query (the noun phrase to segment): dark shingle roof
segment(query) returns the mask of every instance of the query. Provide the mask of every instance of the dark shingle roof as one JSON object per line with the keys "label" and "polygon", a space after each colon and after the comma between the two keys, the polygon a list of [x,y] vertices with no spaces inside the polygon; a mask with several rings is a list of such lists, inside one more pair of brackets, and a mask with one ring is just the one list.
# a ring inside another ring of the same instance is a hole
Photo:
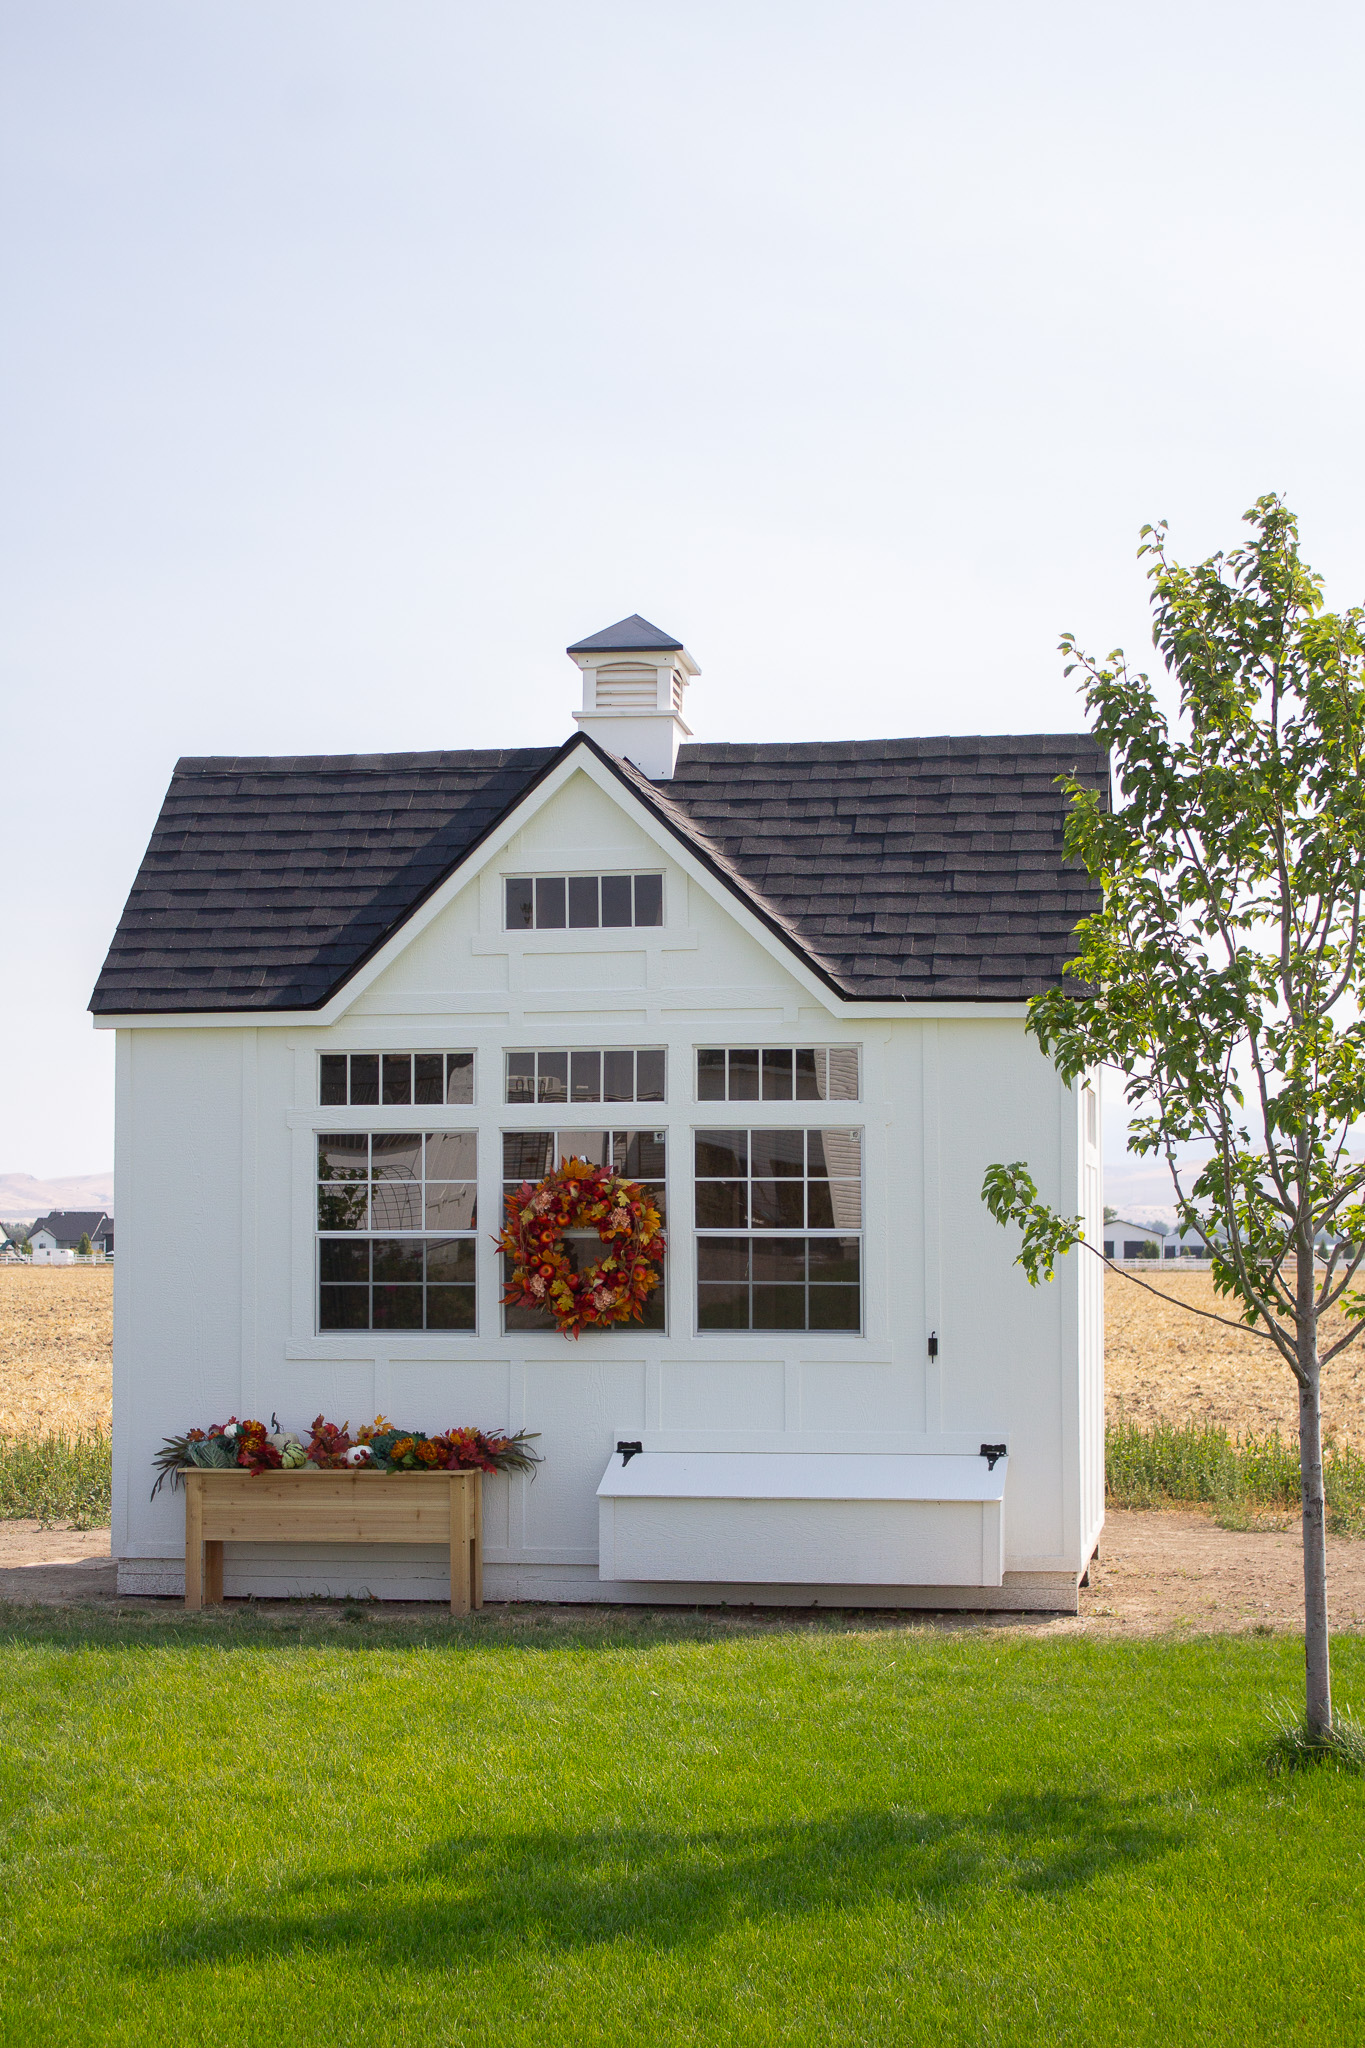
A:
{"label": "dark shingle roof", "polygon": [[655,626],[638,614],[633,614],[570,646],[566,651],[571,655],[578,652],[610,651],[681,650],[683,643]]}
{"label": "dark shingle roof", "polygon": [[1107,764],[1093,739],[1086,734],[761,745],[683,746],[673,780],[658,785],[577,735],[562,748],[336,757],[181,760],[91,1000],[96,1013],[295,1009],[321,1006],[565,753],[584,746],[604,761],[678,839],[841,994],[852,999],[1019,1000],[1060,979],[1076,920],[1097,905],[1095,887],[1061,855],[1065,800],[1054,778],[1073,769],[1088,786],[1107,788]]}
{"label": "dark shingle roof", "polygon": [[56,1240],[59,1248],[74,1248],[83,1236],[96,1237],[112,1220],[105,1211],[66,1211],[54,1210],[36,1220],[31,1227],[30,1236],[45,1228],[49,1230]]}

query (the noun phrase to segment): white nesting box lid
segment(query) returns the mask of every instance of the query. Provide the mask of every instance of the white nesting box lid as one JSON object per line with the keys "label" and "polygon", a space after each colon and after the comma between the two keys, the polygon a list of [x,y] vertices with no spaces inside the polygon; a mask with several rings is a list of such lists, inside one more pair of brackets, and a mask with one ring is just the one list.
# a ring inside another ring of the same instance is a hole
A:
{"label": "white nesting box lid", "polygon": [[642,1451],[624,1461],[615,1453],[597,1489],[598,1498],[665,1498],[987,1502],[1002,1500],[1009,1459],[1001,1455],[993,1466],[982,1456],[924,1453],[782,1453]]}

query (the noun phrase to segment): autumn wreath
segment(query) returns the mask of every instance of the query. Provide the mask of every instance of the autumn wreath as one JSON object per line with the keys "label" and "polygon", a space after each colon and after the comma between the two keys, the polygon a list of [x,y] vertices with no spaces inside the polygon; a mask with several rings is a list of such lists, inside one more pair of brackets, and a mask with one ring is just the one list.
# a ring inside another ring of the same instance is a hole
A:
{"label": "autumn wreath", "polygon": [[[506,1198],[506,1224],[497,1239],[511,1268],[503,1295],[504,1306],[548,1310],[564,1335],[577,1337],[583,1329],[643,1320],[643,1303],[660,1282],[659,1262],[666,1247],[659,1210],[643,1188],[607,1168],[569,1157],[536,1184],[525,1183]],[[580,1273],[564,1240],[569,1232],[595,1230],[606,1248],[604,1255]]]}

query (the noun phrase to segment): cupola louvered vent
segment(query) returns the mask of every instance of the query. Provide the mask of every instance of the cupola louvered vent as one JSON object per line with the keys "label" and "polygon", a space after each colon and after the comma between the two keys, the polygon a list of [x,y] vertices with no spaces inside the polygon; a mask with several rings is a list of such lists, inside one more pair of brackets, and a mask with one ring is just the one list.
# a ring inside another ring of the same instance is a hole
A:
{"label": "cupola louvered vent", "polygon": [[682,644],[636,614],[570,647],[567,651],[583,673],[583,707],[573,715],[583,731],[609,751],[630,760],[652,778],[665,779],[673,775],[680,741],[691,734],[682,717],[683,696],[691,679],[700,672]]}
{"label": "cupola louvered vent", "polygon": [[621,662],[603,665],[596,670],[596,701],[598,710],[622,708],[655,709],[658,701],[658,681],[656,668],[641,664]]}

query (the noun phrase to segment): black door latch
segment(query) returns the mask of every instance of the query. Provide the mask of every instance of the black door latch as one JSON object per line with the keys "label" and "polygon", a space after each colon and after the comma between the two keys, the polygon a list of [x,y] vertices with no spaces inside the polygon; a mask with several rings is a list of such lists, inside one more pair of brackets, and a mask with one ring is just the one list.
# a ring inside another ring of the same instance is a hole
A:
{"label": "black door latch", "polygon": [[983,1443],[980,1447],[980,1455],[988,1460],[988,1470],[993,1471],[995,1463],[1008,1455],[1008,1448],[1006,1443],[990,1444]]}
{"label": "black door latch", "polygon": [[641,1441],[628,1442],[624,1441],[617,1441],[616,1449],[622,1456],[623,1466],[628,1464],[633,1456],[642,1453],[643,1445]]}

